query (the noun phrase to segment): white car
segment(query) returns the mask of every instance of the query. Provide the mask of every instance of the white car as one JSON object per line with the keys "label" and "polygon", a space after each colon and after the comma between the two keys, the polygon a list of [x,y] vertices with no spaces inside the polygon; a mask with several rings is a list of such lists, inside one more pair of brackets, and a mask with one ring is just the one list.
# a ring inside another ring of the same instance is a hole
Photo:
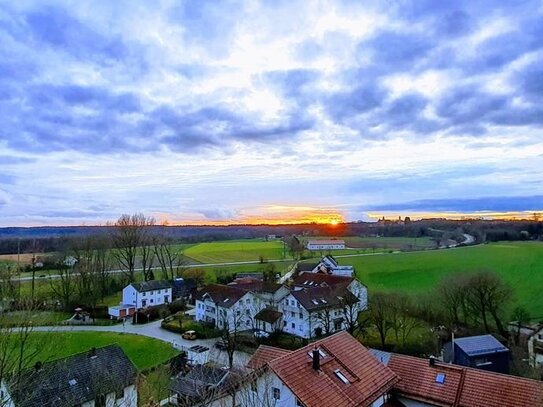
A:
{"label": "white car", "polygon": [[255,331],[254,333],[254,337],[260,339],[264,338],[268,338],[270,334],[264,331]]}

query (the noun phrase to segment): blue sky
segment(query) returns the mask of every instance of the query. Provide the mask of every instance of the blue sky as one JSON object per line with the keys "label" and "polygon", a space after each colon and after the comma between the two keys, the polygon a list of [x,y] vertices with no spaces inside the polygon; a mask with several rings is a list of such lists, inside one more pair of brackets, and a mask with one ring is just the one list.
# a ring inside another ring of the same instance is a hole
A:
{"label": "blue sky", "polygon": [[115,219],[122,213],[140,211],[171,222],[229,222],[339,214],[348,220],[366,219],[381,213],[494,212],[543,210],[543,4],[539,1],[428,1],[230,1],[98,2],[2,1],[0,12],[0,225],[96,224]]}

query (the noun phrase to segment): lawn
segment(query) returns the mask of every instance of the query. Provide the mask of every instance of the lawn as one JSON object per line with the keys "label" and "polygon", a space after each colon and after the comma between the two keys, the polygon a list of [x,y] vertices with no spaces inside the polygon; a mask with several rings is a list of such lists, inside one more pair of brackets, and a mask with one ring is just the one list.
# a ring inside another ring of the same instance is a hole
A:
{"label": "lawn", "polygon": [[33,325],[37,326],[52,325],[57,325],[61,322],[66,320],[72,316],[73,314],[65,312],[41,311],[34,311],[30,312],[22,311],[14,311],[0,315],[0,326],[19,326],[22,318],[32,321]]}
{"label": "lawn", "polygon": [[155,339],[137,335],[108,332],[32,332],[30,339],[31,343],[30,346],[39,348],[40,352],[35,360],[47,361],[64,357],[77,353],[89,350],[93,347],[102,347],[111,344],[118,344],[132,361],[139,370],[144,370],[163,363],[178,353],[170,344]]}
{"label": "lawn", "polygon": [[[261,256],[266,259],[279,259],[283,258],[283,245],[281,241],[264,241],[260,239],[249,239],[245,240],[239,240],[203,243],[198,244],[187,248],[183,251],[185,256],[200,263],[216,263],[227,262],[250,261],[259,261]],[[289,256],[286,251],[285,256]]]}
{"label": "lawn", "polygon": [[449,274],[466,272],[483,269],[494,271],[511,284],[514,290],[516,303],[526,308],[534,318],[543,318],[543,297],[540,292],[543,285],[543,242],[506,242],[444,250],[412,252],[348,258],[339,259],[341,265],[354,265],[358,278],[366,285],[370,291],[381,290],[395,290],[416,293],[425,292],[434,288],[441,278]]}

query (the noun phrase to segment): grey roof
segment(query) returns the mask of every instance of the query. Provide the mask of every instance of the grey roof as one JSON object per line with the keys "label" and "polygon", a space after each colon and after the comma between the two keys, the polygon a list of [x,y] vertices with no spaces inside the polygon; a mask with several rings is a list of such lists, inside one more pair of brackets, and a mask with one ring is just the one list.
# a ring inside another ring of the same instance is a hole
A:
{"label": "grey roof", "polygon": [[172,284],[170,281],[162,280],[149,280],[151,281],[147,281],[135,283],[130,284],[139,292],[144,292],[163,289],[167,289],[172,288]]}
{"label": "grey roof", "polygon": [[32,407],[36,406],[51,407],[70,407],[94,400],[100,395],[121,391],[126,387],[136,382],[137,370],[118,345],[110,345],[105,347],[88,351],[46,363],[39,368],[29,369],[23,373],[18,383],[13,379],[8,384],[10,395],[14,399],[16,407]]}
{"label": "grey roof", "polygon": [[290,294],[300,303],[302,307],[309,311],[328,308],[341,307],[345,304],[354,304],[360,301],[352,292],[348,290],[346,286],[338,284],[333,286],[305,288],[298,290],[291,291]]}
{"label": "grey roof", "polygon": [[184,375],[181,373],[170,381],[170,389],[177,394],[183,396],[187,399],[191,400],[195,403],[208,397],[217,398],[222,390],[226,390],[237,382],[239,376],[229,370],[207,365],[196,365],[188,374]]}
{"label": "grey roof", "polygon": [[480,335],[478,336],[467,337],[455,339],[455,344],[461,349],[469,356],[473,356],[501,352],[506,352],[510,350],[503,345],[495,338],[491,335]]}
{"label": "grey roof", "polygon": [[248,291],[232,286],[226,285],[212,284],[204,287],[195,294],[195,299],[203,301],[205,296],[208,295],[216,305],[225,308],[229,308],[239,301]]}
{"label": "grey roof", "polygon": [[391,355],[391,353],[376,349],[370,348],[368,348],[369,351],[375,358],[386,366],[388,363],[390,359]]}
{"label": "grey roof", "polygon": [[311,271],[320,264],[318,263],[298,263],[297,266],[297,270],[300,271]]}

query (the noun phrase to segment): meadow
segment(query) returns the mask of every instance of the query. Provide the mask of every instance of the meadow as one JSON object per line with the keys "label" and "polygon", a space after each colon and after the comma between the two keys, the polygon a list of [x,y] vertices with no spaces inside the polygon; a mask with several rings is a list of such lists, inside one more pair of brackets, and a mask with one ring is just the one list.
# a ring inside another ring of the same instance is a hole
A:
{"label": "meadow", "polygon": [[374,255],[340,259],[340,264],[354,265],[357,276],[371,291],[391,291],[395,290],[412,293],[424,293],[432,290],[444,276],[457,273],[462,273],[479,270],[489,270],[495,272],[511,285],[514,291],[514,302],[528,310],[533,318],[543,318],[543,297],[540,292],[543,287],[543,242],[503,242],[462,248]]}
{"label": "meadow", "polygon": [[[169,344],[159,340],[138,335],[108,332],[33,332],[29,339],[29,350],[39,349],[38,353],[35,360],[48,361],[64,357],[91,349],[93,347],[101,347],[112,344],[118,344],[134,364],[140,370],[145,370],[163,363],[179,353]],[[15,334],[12,340],[17,340]]]}
{"label": "meadow", "polygon": [[265,259],[281,259],[290,256],[287,251],[284,252],[282,241],[276,240],[270,241],[266,241],[259,239],[242,240],[222,241],[196,244],[187,248],[183,251],[184,256],[199,263],[215,263],[228,262],[251,261],[259,261],[261,256]]}

